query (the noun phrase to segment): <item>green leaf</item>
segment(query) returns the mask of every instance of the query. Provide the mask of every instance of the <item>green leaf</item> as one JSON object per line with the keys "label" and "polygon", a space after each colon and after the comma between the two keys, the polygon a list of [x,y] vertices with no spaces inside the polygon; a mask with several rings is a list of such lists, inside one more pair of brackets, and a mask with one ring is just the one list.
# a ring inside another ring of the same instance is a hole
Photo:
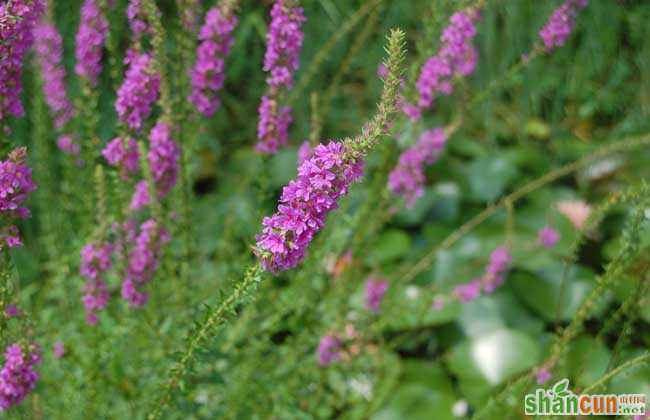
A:
{"label": "green leaf", "polygon": [[517,176],[517,169],[511,161],[502,155],[490,155],[479,159],[471,163],[467,169],[471,194],[472,197],[481,201],[492,201],[500,196],[508,185]]}
{"label": "green leaf", "polygon": [[515,375],[529,369],[537,364],[540,351],[537,342],[530,336],[519,331],[504,329],[500,329],[471,338],[461,343],[453,349],[448,359],[450,370],[463,379],[483,381],[493,386],[499,385]]}
{"label": "green leaf", "polygon": [[411,246],[411,239],[409,235],[400,230],[388,230],[380,235],[367,256],[367,260],[369,264],[379,264],[391,261],[406,255],[409,251]]}
{"label": "green leaf", "polygon": [[434,414],[436,420],[453,420],[454,417],[452,413],[453,401],[452,397],[437,390],[418,384],[406,384],[399,387],[385,408],[372,417],[373,420],[401,420],[405,419],[414,420],[430,420]]}

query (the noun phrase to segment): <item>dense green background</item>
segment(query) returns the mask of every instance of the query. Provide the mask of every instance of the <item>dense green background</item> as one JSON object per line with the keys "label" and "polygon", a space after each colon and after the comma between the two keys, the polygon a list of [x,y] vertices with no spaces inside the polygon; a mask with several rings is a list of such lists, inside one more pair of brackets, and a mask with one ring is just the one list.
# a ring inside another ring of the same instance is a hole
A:
{"label": "dense green background", "polygon": [[[649,148],[611,155],[591,166],[531,193],[515,205],[508,240],[516,260],[504,286],[493,294],[463,306],[453,303],[438,313],[430,307],[435,290],[444,292],[480,273],[491,250],[506,241],[508,213],[501,211],[434,258],[436,262],[407,283],[401,275],[452,231],[500,197],[603,144],[650,132],[650,2],[595,0],[579,15],[577,29],[566,47],[535,60],[512,78],[503,76],[537,40],[537,33],[558,1],[488,0],[479,26],[476,44],[480,55],[477,71],[416,124],[399,120],[394,131],[372,155],[364,182],[354,187],[312,246],[309,260],[300,268],[274,278],[266,276],[254,303],[239,308],[238,317],[207,342],[195,370],[169,411],[170,418],[303,418],[450,419],[454,402],[465,399],[476,412],[509,381],[545,360],[556,329],[566,326],[621,243],[621,230],[632,207],[615,205],[579,248],[576,263],[564,269],[578,232],[553,207],[558,200],[579,197],[594,204],[648,176]],[[213,118],[187,120],[182,128],[197,142],[192,158],[191,240],[190,277],[184,284],[177,277],[182,250],[177,226],[159,275],[151,283],[152,298],[144,310],[132,311],[119,297],[119,278],[108,278],[115,296],[97,328],[84,326],[77,253],[94,226],[80,226],[74,208],[93,204],[94,194],[78,177],[60,176],[65,157],[55,149],[53,130],[42,130],[43,106],[32,65],[25,71],[27,117],[15,122],[12,140],[32,146],[39,135],[50,146],[33,160],[40,185],[32,204],[35,218],[24,225],[26,247],[13,253],[20,275],[20,303],[30,312],[45,355],[36,394],[6,416],[10,418],[141,418],[151,405],[175,352],[183,349],[186,333],[206,304],[215,305],[254,259],[250,251],[261,217],[271,213],[283,185],[295,175],[296,149],[310,131],[310,93],[318,93],[323,139],[338,139],[356,134],[374,112],[382,84],[376,75],[388,29],[398,26],[407,32],[407,88],[412,86],[420,63],[437,49],[439,34],[449,14],[467,2],[435,0],[385,1],[333,47],[295,103],[290,147],[266,161],[254,153],[258,101],[265,87],[261,67],[270,1],[242,1],[235,45],[228,60],[222,107]],[[650,304],[630,314],[632,334],[615,347],[625,321],[606,322],[641,280],[647,281],[647,257],[625,273],[589,317],[585,328],[554,372],[554,378],[570,377],[574,390],[597,381],[613,359],[616,365],[650,346]],[[383,193],[385,170],[395,163],[399,150],[414,142],[423,129],[447,125],[470,100],[495,80],[500,84],[484,101],[466,110],[463,124],[450,140],[441,160],[429,169],[427,191],[414,208],[385,219],[386,208],[399,203]],[[364,2],[345,0],[303,1],[307,18],[300,79],[320,49]],[[320,336],[353,323],[364,339],[360,354],[349,361],[321,369],[314,354]],[[72,74],[79,1],[54,1],[54,18],[64,37],[67,74]],[[372,316],[363,309],[363,285],[370,272],[384,276],[392,283],[381,316]],[[104,142],[116,136],[113,81],[105,70],[99,98],[99,135]],[[650,370],[646,367],[612,380],[610,390],[650,393]],[[112,23],[119,51],[127,49],[130,35],[125,25],[125,1],[116,0]],[[163,10],[171,61],[175,62],[176,7],[173,1],[158,2]],[[549,252],[535,247],[536,231],[548,222],[562,233],[561,243]],[[327,259],[350,249],[355,261],[342,277],[332,278],[325,268]],[[520,418],[521,400],[514,398],[487,418]],[[67,356],[54,361],[50,349],[57,339],[66,342]],[[165,203],[168,214],[181,208],[180,192]],[[48,216],[60,221],[52,236],[43,235]],[[118,182],[110,182],[111,199],[119,203]],[[77,97],[78,82],[69,76],[70,96]],[[57,250],[56,260],[48,257],[47,246]]]}

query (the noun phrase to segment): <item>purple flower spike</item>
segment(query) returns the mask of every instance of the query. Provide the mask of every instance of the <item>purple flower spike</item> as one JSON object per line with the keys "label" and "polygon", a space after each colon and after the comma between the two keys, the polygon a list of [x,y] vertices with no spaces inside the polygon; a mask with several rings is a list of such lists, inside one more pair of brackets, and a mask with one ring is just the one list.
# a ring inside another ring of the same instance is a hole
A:
{"label": "purple flower spike", "polygon": [[481,279],[475,279],[469,283],[457,286],[453,289],[453,294],[457,297],[464,303],[470,302],[480,296],[481,288]]}
{"label": "purple flower spike", "polygon": [[279,148],[285,146],[288,141],[288,127],[292,120],[290,107],[280,107],[275,99],[268,96],[263,96],[261,104],[259,108],[259,119],[257,131],[259,140],[256,146],[256,150],[261,153],[270,154],[275,154]]}
{"label": "purple flower spike", "polygon": [[299,66],[299,57],[304,38],[301,28],[306,19],[302,7],[298,7],[298,0],[277,0],[271,11],[272,20],[267,35],[267,47],[264,60],[264,71],[268,72],[267,83],[270,87],[269,93],[262,97],[259,109],[258,138],[256,149],[259,153],[272,154],[277,152],[278,148],[286,145],[288,137],[288,127],[292,120],[291,113],[291,108],[283,106],[279,103],[282,91],[287,91],[292,87],[294,75]]}
{"label": "purple flower spike", "polygon": [[149,219],[140,226],[140,231],[135,237],[133,246],[128,255],[127,275],[122,284],[122,296],[133,307],[143,306],[147,302],[148,294],[142,291],[144,287],[152,278],[158,267],[159,263],[160,248],[162,244],[170,240],[169,233],[163,229],[158,229],[156,223],[153,219]]}
{"label": "purple flower spike", "polygon": [[207,117],[211,116],[217,109],[220,103],[217,93],[223,88],[224,82],[225,59],[234,43],[232,32],[237,24],[237,16],[224,16],[219,7],[214,7],[208,11],[204,24],[199,33],[200,44],[197,50],[197,58],[191,76],[192,92],[189,99],[201,113]]}
{"label": "purple flower spike", "polygon": [[51,114],[54,119],[54,125],[57,129],[62,127],[71,119],[73,112],[73,107],[66,95],[65,84],[65,69],[62,63],[63,52],[62,39],[55,26],[45,21],[41,21],[36,27],[34,31],[35,40],[34,47],[41,70],[41,74],[43,81],[43,87],[45,99],[50,109]]}
{"label": "purple flower spike", "polygon": [[76,60],[75,71],[77,75],[86,80],[93,86],[96,86],[100,74],[102,70],[102,54],[108,31],[108,23],[95,0],[85,0],[81,9],[81,19],[79,28],[76,38]]}
{"label": "purple flower spike", "polygon": [[424,132],[417,143],[412,147],[406,150],[400,157],[398,165],[393,169],[389,175],[388,186],[392,192],[405,198],[407,207],[412,207],[416,201],[423,193],[426,180],[425,173],[426,165],[430,165],[436,161],[440,155],[446,143],[447,137],[443,129],[439,128],[435,128]]}
{"label": "purple flower spike", "polygon": [[40,353],[36,347],[31,348],[29,352],[25,352],[18,343],[8,346],[5,352],[5,363],[0,372],[0,412],[5,411],[11,407],[21,403],[24,399],[35,387],[36,383],[39,378],[39,374],[35,370],[35,366],[40,363],[41,358]]}
{"label": "purple flower spike", "polygon": [[539,230],[538,237],[538,242],[545,248],[549,249],[555,246],[555,245],[560,239],[560,234],[555,230],[549,227],[545,227]]}
{"label": "purple flower spike", "polygon": [[63,342],[59,341],[58,341],[54,344],[53,349],[53,354],[54,358],[58,359],[62,358],[65,354],[65,346]]}
{"label": "purple flower spike", "polygon": [[30,212],[28,208],[21,206],[31,192],[35,190],[36,186],[32,179],[32,170],[24,163],[26,156],[26,148],[18,148],[11,152],[8,159],[0,162],[0,215],[8,221],[0,227],[0,251],[5,245],[11,248],[22,246],[22,242],[19,236],[18,228],[12,223],[17,219],[22,219],[30,217]]}
{"label": "purple flower spike", "polygon": [[115,106],[120,121],[133,130],[138,131],[142,129],[144,121],[149,115],[152,107],[158,98],[159,94],[160,80],[160,76],[154,72],[152,55],[145,53],[139,53],[133,50],[127,52],[125,63],[129,65],[125,78],[117,93],[117,98]]}
{"label": "purple flower spike", "polygon": [[388,281],[372,277],[367,280],[366,286],[366,307],[371,311],[376,313],[379,312],[381,304],[383,300],[385,294],[389,286]]}
{"label": "purple flower spike", "polygon": [[22,89],[22,73],[24,56],[31,46],[34,40],[33,30],[36,23],[45,8],[44,2],[40,0],[16,0],[14,1],[1,1],[0,6],[0,123],[9,115],[19,117],[23,116],[24,110],[21,100]]}
{"label": "purple flower spike", "polygon": [[319,145],[315,148],[311,157],[300,165],[297,179],[291,181],[283,190],[276,214],[263,220],[263,232],[256,237],[257,243],[256,252],[261,261],[264,270],[274,273],[285,271],[298,265],[304,258],[306,249],[314,236],[324,225],[327,214],[338,206],[337,200],[347,193],[350,184],[362,175],[363,161],[353,162],[345,161],[345,149],[342,143],[332,142],[326,145]]}
{"label": "purple flower spike", "polygon": [[589,0],[567,0],[553,12],[539,34],[542,39],[546,51],[551,51],[557,48],[564,46],[575,25],[575,21],[578,10],[586,7]]}
{"label": "purple flower spike", "polygon": [[337,337],[330,335],[326,335],[321,338],[319,344],[317,352],[318,354],[319,362],[321,366],[326,366],[340,359],[341,342]]}
{"label": "purple flower spike", "polygon": [[86,320],[89,325],[95,325],[98,321],[98,313],[106,308],[110,296],[106,285],[104,281],[104,275],[112,267],[112,256],[114,249],[113,244],[88,244],[83,247],[81,251],[81,255],[80,274],[88,279],[83,288],[83,292],[82,301],[86,310]]}
{"label": "purple flower spike", "polygon": [[271,10],[271,23],[266,37],[267,43],[267,48],[264,59],[264,71],[269,72],[266,83],[275,88],[283,87],[291,88],[293,81],[293,76],[299,65],[299,57],[304,38],[301,26],[306,20],[302,7],[296,7],[297,1],[293,0],[277,0]]}
{"label": "purple flower spike", "polygon": [[132,138],[124,139],[117,137],[108,143],[102,151],[102,154],[110,165],[118,167],[123,178],[127,179],[129,175],[138,171],[139,167],[139,154],[137,142]]}
{"label": "purple flower spike", "polygon": [[430,108],[438,95],[450,95],[453,91],[452,78],[456,75],[466,76],[472,73],[475,69],[478,55],[472,43],[476,33],[475,23],[479,16],[476,10],[457,12],[450,17],[450,22],[443,32],[441,38],[441,47],[438,54],[428,59],[423,66],[416,84],[419,96],[418,106],[422,108]]}

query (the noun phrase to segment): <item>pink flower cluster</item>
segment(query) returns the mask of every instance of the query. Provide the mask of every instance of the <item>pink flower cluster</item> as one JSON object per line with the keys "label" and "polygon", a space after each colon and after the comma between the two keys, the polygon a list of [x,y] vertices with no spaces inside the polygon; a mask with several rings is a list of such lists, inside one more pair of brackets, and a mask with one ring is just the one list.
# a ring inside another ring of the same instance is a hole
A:
{"label": "pink flower cluster", "polygon": [[149,115],[153,105],[159,97],[160,77],[153,69],[153,60],[151,55],[147,53],[141,53],[134,50],[129,50],[125,59],[125,63],[129,66],[123,83],[118,90],[115,106],[120,121],[133,130],[138,131],[142,129],[144,121]]}
{"label": "pink flower cluster", "polygon": [[28,208],[22,207],[22,203],[26,200],[29,194],[37,188],[32,179],[32,170],[24,162],[26,155],[26,150],[23,148],[18,148],[11,152],[7,160],[0,161],[0,215],[9,220],[9,224],[4,224],[0,229],[0,250],[5,243],[8,247],[17,247],[23,245],[19,236],[18,229],[12,222],[12,220],[23,218],[28,218],[31,214]]}
{"label": "pink flower cluster", "polygon": [[477,278],[466,284],[458,286],[453,291],[454,295],[464,302],[468,302],[479,297],[482,291],[486,293],[491,293],[504,283],[504,276],[510,265],[512,258],[507,248],[503,247],[499,247],[492,252],[489,262],[484,274],[481,277]]}
{"label": "pink flower cluster", "polygon": [[299,56],[303,44],[304,36],[301,27],[306,20],[302,7],[296,7],[297,0],[277,0],[271,10],[271,23],[266,37],[267,47],[264,59],[264,71],[269,72],[266,83],[275,88],[285,87],[290,88],[293,83],[293,76],[299,65]]}
{"label": "pink flower cluster", "polygon": [[76,38],[76,60],[75,71],[77,75],[86,80],[93,86],[97,85],[98,79],[102,69],[102,54],[108,31],[108,22],[102,13],[96,1],[97,0],[85,0],[81,9],[81,17],[79,29]]}
{"label": "pink flower cluster", "polygon": [[65,69],[62,63],[63,52],[62,39],[55,26],[46,21],[42,20],[34,30],[35,41],[34,46],[40,67],[43,80],[43,87],[45,99],[49,107],[54,120],[54,125],[57,129],[63,127],[72,117],[73,109],[72,105],[68,99],[66,94],[65,81]]}
{"label": "pink flower cluster", "polygon": [[407,207],[412,207],[416,201],[424,192],[424,186],[426,181],[425,172],[426,165],[430,165],[436,161],[440,155],[445,145],[447,138],[446,134],[442,128],[435,128],[423,132],[417,143],[412,147],[408,149],[400,156],[398,165],[389,173],[388,186],[393,193],[405,197]]}
{"label": "pink flower cluster", "polygon": [[112,256],[114,248],[112,244],[88,244],[83,247],[81,251],[80,275],[86,277],[87,281],[83,288],[83,293],[82,301],[86,310],[86,320],[89,325],[95,325],[98,320],[98,312],[106,308],[110,296],[104,278],[104,274],[112,267]]}
{"label": "pink flower cluster", "polygon": [[57,141],[57,145],[62,152],[72,155],[78,155],[80,152],[80,146],[72,135],[65,134],[58,137]]}
{"label": "pink flower cluster", "polygon": [[45,8],[43,0],[16,0],[0,2],[0,53],[0,123],[8,115],[19,117],[25,113],[20,98],[22,91],[22,72],[24,55],[31,46],[34,38],[33,33],[34,25]]}
{"label": "pink flower cluster", "polygon": [[259,119],[257,131],[259,141],[256,146],[256,150],[261,153],[272,154],[276,153],[279,148],[286,145],[288,140],[288,129],[292,120],[290,107],[284,107],[280,106],[275,98],[266,95],[262,97],[261,104],[259,108]]}
{"label": "pink flower cluster", "polygon": [[555,230],[547,226],[541,229],[538,233],[538,242],[545,248],[549,249],[553,247],[560,239],[560,234]]}
{"label": "pink flower cluster", "polygon": [[290,107],[280,105],[279,100],[282,89],[287,90],[292,87],[294,74],[299,66],[299,57],[304,38],[301,27],[305,20],[303,8],[297,6],[297,0],[277,0],[271,10],[271,16],[272,20],[267,35],[267,47],[264,60],[264,71],[269,72],[267,79],[271,91],[262,97],[259,109],[258,138],[256,149],[259,153],[273,154],[277,152],[278,148],[287,144],[288,134],[288,127],[292,120]]}
{"label": "pink flower cluster", "polygon": [[150,27],[147,22],[148,22],[147,15],[143,9],[142,0],[129,0],[127,8],[127,17],[129,24],[131,30],[135,37],[135,38],[139,38],[141,36],[150,32]]}
{"label": "pink flower cluster", "polygon": [[138,171],[139,167],[139,154],[137,142],[132,138],[123,139],[118,137],[108,143],[101,152],[104,157],[110,165],[118,167],[121,175],[123,179],[128,179],[129,175]]}
{"label": "pink flower cluster", "polygon": [[578,10],[584,8],[588,5],[588,0],[565,0],[561,6],[552,13],[544,27],[541,29],[539,34],[544,44],[545,49],[548,51],[564,46],[575,25],[575,20]]}
{"label": "pink flower cluster", "polygon": [[428,108],[432,106],[434,100],[439,94],[448,95],[453,91],[452,79],[455,74],[465,76],[471,74],[475,69],[477,58],[477,52],[471,42],[476,34],[475,23],[479,16],[478,12],[474,10],[455,12],[450,18],[450,24],[443,32],[441,38],[441,47],[437,55],[428,59],[423,66],[416,84],[419,96],[417,105],[422,108]]}
{"label": "pink flower cluster", "polygon": [[383,300],[385,294],[388,289],[388,282],[385,280],[373,277],[368,279],[366,286],[366,307],[371,311],[376,313],[379,312],[381,304]]}
{"label": "pink flower cluster", "polygon": [[326,366],[340,359],[341,353],[341,343],[339,339],[335,336],[331,335],[324,335],[320,340],[319,345],[317,351],[319,362],[321,366]]}
{"label": "pink flower cluster", "polygon": [[163,229],[159,229],[153,219],[150,219],[141,224],[139,233],[132,232],[133,246],[128,255],[127,275],[122,284],[121,293],[123,298],[128,301],[131,306],[136,307],[143,306],[147,301],[149,295],[141,290],[151,279],[158,267],[158,261],[161,244],[170,240],[169,234]]}
{"label": "pink flower cluster", "polygon": [[217,92],[222,89],[224,82],[225,58],[228,54],[234,42],[231,34],[237,23],[237,16],[225,16],[219,7],[214,7],[208,11],[204,24],[199,33],[200,44],[197,50],[197,57],[195,65],[192,71],[192,92],[189,99],[201,113],[209,117],[216,111],[220,103]]}
{"label": "pink flower cluster", "polygon": [[[157,192],[160,198],[164,197],[176,185],[178,170],[178,162],[180,158],[180,149],[171,137],[171,128],[166,124],[159,121],[152,129],[150,133],[150,146],[148,154],[148,159],[155,184]],[[142,180],[137,185],[130,206],[131,210],[137,210],[149,204],[149,193],[146,181]]]}
{"label": "pink flower cluster", "polygon": [[300,165],[297,178],[284,187],[278,208],[278,212],[270,217],[265,217],[263,221],[263,232],[256,237],[257,243],[256,252],[265,270],[275,273],[285,271],[298,265],[304,258],[306,249],[314,236],[324,225],[327,214],[338,206],[337,200],[347,193],[350,184],[361,176],[364,165],[364,161],[352,162],[345,159],[345,149],[342,143],[332,142],[326,145],[319,145],[315,148],[311,157]]}
{"label": "pink flower cluster", "polygon": [[13,344],[8,346],[5,352],[5,362],[0,372],[0,412],[5,411],[11,407],[18,404],[34,389],[36,382],[39,378],[39,374],[35,370],[35,366],[40,363],[41,358],[40,353],[36,347],[31,348],[29,352],[24,352],[19,344]]}

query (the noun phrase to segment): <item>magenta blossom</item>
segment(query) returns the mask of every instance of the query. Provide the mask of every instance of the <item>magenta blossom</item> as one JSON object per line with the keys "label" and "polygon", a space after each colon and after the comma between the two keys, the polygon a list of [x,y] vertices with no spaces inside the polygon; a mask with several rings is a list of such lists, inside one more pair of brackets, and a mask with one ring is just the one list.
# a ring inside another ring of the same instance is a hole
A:
{"label": "magenta blossom", "polygon": [[102,70],[102,54],[108,31],[108,22],[101,12],[96,0],[84,0],[81,10],[81,17],[79,29],[76,38],[76,60],[75,71],[77,75],[86,80],[93,86],[96,86]]}
{"label": "magenta blossom", "polygon": [[269,72],[266,83],[275,88],[283,87],[290,88],[293,83],[293,76],[299,65],[299,57],[304,38],[301,26],[306,20],[302,7],[296,7],[297,1],[293,0],[277,0],[271,10],[271,23],[266,37],[267,47],[264,59],[264,71]]}
{"label": "magenta blossom", "polygon": [[98,321],[98,313],[106,308],[110,295],[104,280],[104,275],[112,267],[112,256],[114,249],[113,244],[88,244],[83,247],[81,251],[81,255],[80,274],[88,279],[82,289],[83,292],[82,301],[86,310],[86,320],[89,325],[95,325]]}
{"label": "magenta blossom", "polygon": [[127,300],[132,307],[138,307],[144,305],[147,301],[148,297],[147,293],[143,291],[144,286],[151,280],[159,265],[160,248],[162,244],[170,240],[169,233],[163,229],[159,229],[156,223],[153,219],[149,219],[140,226],[139,232],[134,238],[131,250],[128,254],[127,274],[122,284],[121,294],[124,299]]}
{"label": "magenta blossom", "polygon": [[7,115],[12,115],[19,118],[25,113],[21,100],[21,95],[23,90],[22,79],[23,61],[26,53],[32,45],[34,39],[33,30],[36,23],[45,8],[44,2],[40,0],[16,0],[0,2],[0,123],[4,120]]}
{"label": "magenta blossom", "polygon": [[291,181],[283,190],[277,213],[270,217],[265,217],[263,221],[263,232],[256,237],[257,243],[256,252],[265,270],[275,273],[285,271],[298,265],[304,258],[306,249],[314,236],[324,225],[327,214],[338,206],[338,199],[347,193],[350,184],[362,175],[363,161],[353,162],[346,160],[343,143],[331,142],[326,145],[319,145],[314,149],[312,157],[302,163],[298,170],[298,178]]}
{"label": "magenta blossom", "polygon": [[154,70],[153,65],[153,59],[151,55],[147,53],[140,53],[133,50],[129,50],[125,62],[128,66],[125,78],[117,93],[117,99],[115,103],[115,108],[118,114],[119,120],[133,130],[138,131],[142,129],[144,121],[150,114],[153,105],[157,100],[159,95],[160,77]]}
{"label": "magenta blossom", "polygon": [[578,10],[586,7],[589,0],[565,0],[551,15],[539,34],[542,39],[546,51],[550,51],[560,47],[564,46],[575,25],[575,21]]}
{"label": "magenta blossom", "polygon": [[388,186],[392,192],[405,198],[407,207],[412,207],[416,201],[423,193],[426,180],[425,173],[426,165],[430,165],[436,161],[440,155],[446,143],[447,137],[443,129],[439,128],[435,128],[424,132],[417,143],[412,147],[403,152],[400,157],[398,165],[393,169],[389,175]]}
{"label": "magenta blossom", "polygon": [[53,349],[53,354],[54,358],[58,359],[62,358],[65,354],[65,346],[63,342],[62,341],[58,341],[54,344]]}
{"label": "magenta blossom", "polygon": [[62,127],[71,119],[73,112],[73,107],[66,95],[65,82],[65,69],[62,62],[63,54],[62,40],[61,36],[54,25],[46,21],[42,20],[36,27],[34,31],[35,39],[34,47],[41,70],[45,100],[50,109],[50,112],[54,120],[54,125],[57,129]]}
{"label": "magenta blossom", "polygon": [[548,249],[552,248],[560,239],[560,234],[555,230],[549,227],[545,227],[540,229],[538,235],[538,242],[544,247]]}
{"label": "magenta blossom", "polygon": [[74,138],[70,135],[62,135],[57,138],[57,145],[60,150],[67,154],[74,155],[78,155],[80,152],[80,146]]}
{"label": "magenta blossom", "polygon": [[468,283],[457,286],[453,289],[453,294],[464,303],[471,301],[479,297],[482,292],[487,293],[491,293],[503,284],[506,272],[508,270],[512,260],[512,256],[506,247],[499,247],[492,252],[487,266],[483,275],[475,279]]}
{"label": "magenta blossom", "polygon": [[216,111],[220,103],[217,92],[223,88],[224,82],[225,59],[229,52],[234,42],[231,34],[237,24],[237,16],[225,16],[219,7],[214,7],[207,12],[205,23],[201,29],[199,35],[200,44],[197,50],[196,62],[192,71],[192,92],[189,99],[201,113],[208,117]]}
{"label": "magenta blossom", "polygon": [[455,12],[450,18],[450,22],[443,32],[441,38],[441,47],[438,54],[428,59],[422,67],[416,86],[419,95],[418,106],[422,108],[427,108],[431,107],[435,98],[440,95],[449,95],[453,92],[452,78],[456,75],[466,76],[472,73],[476,67],[477,53],[471,42],[476,34],[475,23],[479,16],[476,10]]}
{"label": "magenta blossom", "polygon": [[388,288],[388,282],[385,280],[373,277],[368,279],[366,286],[366,306],[370,311],[375,312],[379,312],[381,304],[383,300],[385,294]]}
{"label": "magenta blossom", "polygon": [[4,216],[8,223],[3,224],[0,228],[0,249],[2,249],[4,244],[11,248],[21,246],[22,242],[19,235],[18,228],[12,223],[17,219],[22,219],[30,217],[30,210],[22,205],[30,193],[37,188],[33,181],[31,168],[24,163],[26,156],[26,148],[19,148],[12,151],[9,155],[8,159],[0,162],[0,216]]}
{"label": "magenta blossom", "polygon": [[34,389],[36,382],[39,378],[39,374],[35,370],[35,366],[41,362],[40,351],[33,345],[28,351],[24,351],[19,344],[13,344],[8,346],[5,352],[5,362],[0,372],[0,412],[5,411],[11,407],[21,403],[28,394]]}
{"label": "magenta blossom", "polygon": [[288,128],[292,120],[291,113],[291,108],[280,106],[274,98],[267,96],[263,96],[261,100],[261,104],[259,108],[259,119],[257,131],[259,141],[256,146],[256,150],[261,153],[270,154],[275,154],[279,148],[285,146],[288,141]]}
{"label": "magenta blossom", "polygon": [[341,351],[341,344],[340,340],[336,337],[332,335],[326,335],[321,338],[319,344],[317,351],[320,365],[322,366],[326,366],[340,359]]}
{"label": "magenta blossom", "polygon": [[102,155],[110,165],[118,167],[121,175],[123,179],[127,179],[129,175],[138,171],[139,167],[139,154],[137,142],[132,138],[123,139],[118,137],[108,143],[102,151]]}

